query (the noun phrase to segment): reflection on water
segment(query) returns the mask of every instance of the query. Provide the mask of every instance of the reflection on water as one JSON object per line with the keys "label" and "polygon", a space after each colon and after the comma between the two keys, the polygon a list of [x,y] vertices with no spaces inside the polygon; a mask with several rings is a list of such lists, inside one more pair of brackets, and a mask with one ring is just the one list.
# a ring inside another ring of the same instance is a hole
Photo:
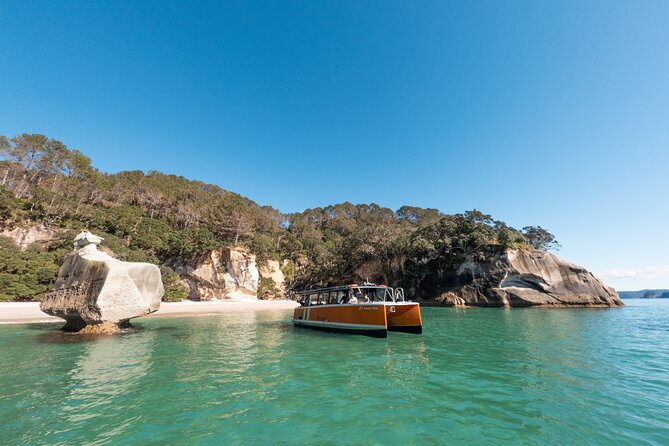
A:
{"label": "reflection on water", "polygon": [[152,367],[152,348],[156,333],[149,331],[128,336],[114,336],[92,342],[86,343],[84,353],[76,362],[70,373],[71,382],[69,396],[66,402],[65,410],[76,410],[102,406],[105,399],[128,393],[133,389]]}
{"label": "reflection on water", "polygon": [[56,333],[53,326],[0,327],[0,439],[19,444],[242,444],[484,444],[663,444],[669,436],[669,379],[665,372],[669,366],[669,306],[632,306],[608,311],[560,310],[424,309],[424,335],[390,333],[386,340],[292,328],[289,311],[226,314],[208,317],[143,320],[135,330],[122,335],[84,339]]}
{"label": "reflection on water", "polygon": [[[60,433],[82,428],[97,430],[96,442],[102,443],[120,434],[132,423],[140,420],[140,416],[125,416],[118,403],[129,404],[142,392],[141,382],[152,367],[153,349],[156,333],[149,330],[143,330],[139,332],[103,337],[85,344],[84,352],[75,362],[69,374],[68,391],[62,408],[65,427]],[[98,424],[96,418],[115,418],[115,423],[111,429]]]}

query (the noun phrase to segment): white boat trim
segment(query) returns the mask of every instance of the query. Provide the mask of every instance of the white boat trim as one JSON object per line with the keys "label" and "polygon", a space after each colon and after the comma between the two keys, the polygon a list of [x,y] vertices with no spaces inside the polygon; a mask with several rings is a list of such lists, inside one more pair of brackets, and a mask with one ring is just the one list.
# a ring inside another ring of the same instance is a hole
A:
{"label": "white boat trim", "polygon": [[331,328],[353,329],[362,330],[387,330],[386,325],[373,325],[367,324],[345,323],[334,322],[318,321],[313,321],[297,319],[293,319],[293,323],[299,325],[315,326],[319,326]]}

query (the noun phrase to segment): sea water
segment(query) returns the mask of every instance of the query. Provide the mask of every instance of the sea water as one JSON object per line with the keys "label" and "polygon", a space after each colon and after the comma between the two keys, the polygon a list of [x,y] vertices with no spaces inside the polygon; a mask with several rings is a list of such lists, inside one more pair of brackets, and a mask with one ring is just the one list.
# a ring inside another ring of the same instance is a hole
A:
{"label": "sea water", "polygon": [[86,337],[59,332],[59,324],[0,325],[0,443],[41,445],[168,444],[386,444],[414,445],[437,444],[602,444],[669,444],[669,301],[630,300],[622,309],[423,309],[424,334],[390,333],[387,340],[293,328],[290,311],[261,311],[197,317],[141,319],[135,323],[136,329],[114,336]]}

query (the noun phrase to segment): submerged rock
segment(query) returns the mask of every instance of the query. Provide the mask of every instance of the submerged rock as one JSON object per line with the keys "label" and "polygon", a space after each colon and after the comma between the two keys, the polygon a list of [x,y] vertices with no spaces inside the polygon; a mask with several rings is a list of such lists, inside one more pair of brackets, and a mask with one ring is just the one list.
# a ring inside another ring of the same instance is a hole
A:
{"label": "submerged rock", "polygon": [[256,299],[259,279],[259,274],[255,255],[249,253],[246,249],[239,247],[235,247],[228,249],[216,249],[190,259],[176,259],[168,263],[181,277],[190,288],[189,299],[194,300],[206,301],[220,299]]}
{"label": "submerged rock", "polygon": [[159,268],[155,265],[144,263],[124,262],[98,250],[97,246],[103,239],[86,231],[75,237],[75,250],[66,257],[60,269],[54,289],[46,293],[39,308],[44,312],[67,320],[64,330],[96,333],[114,331],[127,325],[130,319],[158,311],[164,291]]}
{"label": "submerged rock", "polygon": [[488,256],[485,260],[464,262],[455,270],[440,270],[429,273],[421,283],[419,292],[426,301],[434,300],[444,305],[455,306],[528,307],[532,306],[551,307],[577,306],[590,307],[615,307],[624,305],[615,290],[606,286],[590,272],[582,267],[564,260],[554,254],[536,250],[507,250],[497,255]]}

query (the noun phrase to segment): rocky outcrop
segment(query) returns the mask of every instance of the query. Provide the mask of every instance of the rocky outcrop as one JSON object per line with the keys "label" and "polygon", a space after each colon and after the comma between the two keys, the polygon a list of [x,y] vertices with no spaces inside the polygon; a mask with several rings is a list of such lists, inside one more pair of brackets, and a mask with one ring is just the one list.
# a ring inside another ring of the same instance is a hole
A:
{"label": "rocky outcrop", "polygon": [[190,289],[189,299],[205,301],[220,299],[255,299],[258,287],[259,273],[256,263],[256,257],[243,248],[237,247],[229,249],[216,249],[191,259],[175,259],[168,263],[181,277]]}
{"label": "rocky outcrop", "polygon": [[566,261],[551,253],[535,250],[506,250],[496,255],[488,256],[484,260],[463,262],[456,270],[439,270],[430,272],[421,282],[418,292],[425,301],[431,301],[450,306],[525,307],[560,307],[571,306],[594,307],[607,307],[624,306],[615,290],[605,285],[591,273],[582,267]]}
{"label": "rocky outcrop", "polygon": [[12,239],[22,250],[26,250],[30,244],[38,242],[47,242],[53,239],[56,233],[56,231],[43,225],[36,225],[38,226],[16,227],[12,229],[7,229],[1,232],[0,235],[2,235]]}
{"label": "rocky outcrop", "polygon": [[97,246],[103,239],[84,231],[75,238],[75,250],[65,258],[53,290],[46,293],[39,308],[44,312],[67,320],[64,329],[71,331],[96,332],[110,332],[127,325],[130,319],[148,314],[158,310],[164,291],[159,268],[155,265],[144,263],[122,262],[98,250]]}

